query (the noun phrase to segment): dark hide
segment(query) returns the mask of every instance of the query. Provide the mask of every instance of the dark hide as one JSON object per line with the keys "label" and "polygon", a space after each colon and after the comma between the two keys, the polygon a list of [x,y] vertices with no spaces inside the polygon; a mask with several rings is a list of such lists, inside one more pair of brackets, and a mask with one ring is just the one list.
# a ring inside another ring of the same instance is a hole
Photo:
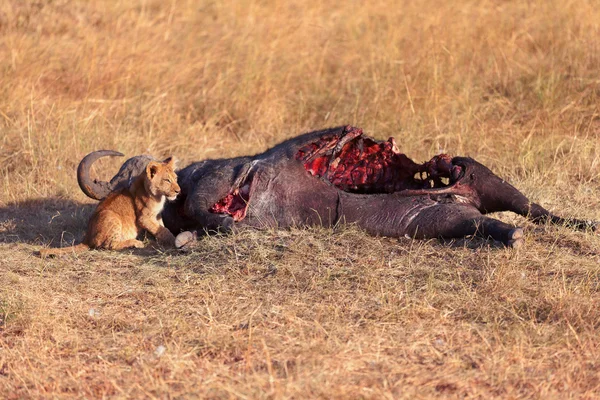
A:
{"label": "dark hide", "polygon": [[[208,160],[191,164],[177,173],[182,194],[175,202],[167,204],[163,213],[164,224],[175,234],[189,230],[228,231],[237,225],[257,227],[288,227],[294,225],[317,225],[330,226],[341,223],[354,223],[371,234],[400,237],[406,235],[418,238],[456,238],[476,234],[498,240],[508,246],[516,246],[522,242],[523,230],[484,215],[492,212],[512,211],[539,223],[548,222],[567,225],[577,229],[597,229],[597,222],[561,218],[530,201],[514,187],[492,173],[489,169],[470,158],[440,155],[423,164],[416,164],[398,150],[393,140],[376,141],[362,135],[362,130],[351,127],[340,127],[308,133],[288,140],[259,155],[226,159]],[[88,176],[89,164],[87,158],[99,158],[92,153],[83,160],[78,176],[85,193],[94,198],[103,198],[111,188],[120,187],[141,171],[150,159],[144,155],[127,160],[110,183],[90,181]]]}

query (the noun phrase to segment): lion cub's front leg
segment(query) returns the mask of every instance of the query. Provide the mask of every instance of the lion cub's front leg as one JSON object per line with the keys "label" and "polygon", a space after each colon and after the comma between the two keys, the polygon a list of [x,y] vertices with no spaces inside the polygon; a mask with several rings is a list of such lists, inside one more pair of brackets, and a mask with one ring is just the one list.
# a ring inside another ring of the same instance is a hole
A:
{"label": "lion cub's front leg", "polygon": [[157,240],[160,244],[166,247],[175,247],[175,238],[173,234],[166,228],[159,223],[159,220],[153,217],[143,216],[139,218],[139,223],[141,227],[151,233]]}

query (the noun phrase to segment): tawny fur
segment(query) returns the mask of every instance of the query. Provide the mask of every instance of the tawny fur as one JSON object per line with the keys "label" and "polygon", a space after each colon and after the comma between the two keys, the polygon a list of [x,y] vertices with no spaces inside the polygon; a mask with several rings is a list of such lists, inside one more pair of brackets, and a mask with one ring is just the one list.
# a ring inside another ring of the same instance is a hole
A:
{"label": "tawny fur", "polygon": [[67,253],[86,251],[90,249],[102,249],[119,250],[127,248],[143,248],[144,244],[136,238],[144,230],[149,232],[165,247],[174,247],[175,239],[172,233],[164,227],[161,215],[166,200],[174,200],[181,190],[177,182],[177,176],[174,171],[175,163],[174,158],[169,158],[161,162],[150,162],[142,173],[134,180],[130,186],[110,193],[97,207],[89,222],[87,232],[82,243],[71,247],[40,250],[40,256],[44,257]]}

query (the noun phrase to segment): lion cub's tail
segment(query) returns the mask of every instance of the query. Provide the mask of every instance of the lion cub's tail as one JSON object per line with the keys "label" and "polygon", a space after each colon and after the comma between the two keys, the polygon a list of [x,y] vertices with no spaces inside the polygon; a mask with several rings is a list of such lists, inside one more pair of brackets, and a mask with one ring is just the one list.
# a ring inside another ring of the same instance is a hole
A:
{"label": "lion cub's tail", "polygon": [[40,257],[45,258],[50,256],[54,256],[67,253],[76,253],[85,251],[90,249],[89,245],[84,243],[80,243],[80,244],[68,247],[60,248],[48,248],[40,249],[39,253]]}

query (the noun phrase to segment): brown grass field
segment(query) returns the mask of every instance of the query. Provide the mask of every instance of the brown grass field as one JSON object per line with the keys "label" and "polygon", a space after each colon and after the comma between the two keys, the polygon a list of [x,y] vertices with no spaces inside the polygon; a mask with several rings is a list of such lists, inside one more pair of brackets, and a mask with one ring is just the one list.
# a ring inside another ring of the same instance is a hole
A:
{"label": "brown grass field", "polygon": [[[562,215],[600,220],[600,6],[592,0],[331,2],[305,1],[78,0],[4,0],[0,2],[0,398],[513,398],[600,398],[600,237],[559,227],[535,226],[509,213],[498,218],[526,227],[526,244],[518,250],[503,249],[484,239],[450,241],[371,237],[353,227],[252,231],[205,238],[188,254],[151,249],[119,252],[97,251],[43,261],[33,253],[42,247],[66,245],[81,239],[94,203],[76,185],[75,170],[81,157],[104,147],[131,154],[178,155],[182,165],[204,158],[254,154],[301,132],[349,123],[382,140],[394,135],[403,151],[419,163],[440,152],[475,157],[533,199]],[[106,160],[95,171],[105,179],[118,169],[120,160]]]}

